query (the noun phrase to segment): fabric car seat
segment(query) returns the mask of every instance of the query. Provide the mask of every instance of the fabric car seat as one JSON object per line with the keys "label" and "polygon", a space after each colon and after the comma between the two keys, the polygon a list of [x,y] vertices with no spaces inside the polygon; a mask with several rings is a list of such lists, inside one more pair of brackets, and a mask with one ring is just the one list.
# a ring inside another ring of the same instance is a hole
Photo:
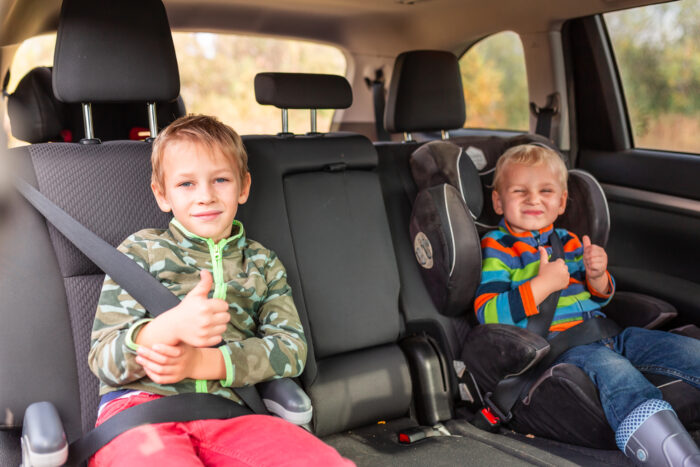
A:
{"label": "fabric car seat", "polygon": [[[469,459],[491,459],[496,462],[523,462],[520,444],[507,439],[502,444],[463,421],[453,420],[449,402],[439,418],[456,436],[435,436],[405,448],[397,442],[397,431],[418,428],[420,415],[414,412],[426,395],[421,389],[431,385],[421,375],[435,378],[433,389],[445,390],[444,362],[439,362],[435,349],[421,336],[407,337],[400,311],[400,282],[377,169],[377,154],[371,142],[364,136],[348,133],[318,133],[295,135],[286,131],[277,135],[244,135],[252,181],[249,200],[239,208],[239,215],[249,235],[275,251],[286,268],[293,296],[308,337],[309,350],[306,367],[300,379],[315,408],[311,431],[361,465],[454,465]],[[351,105],[350,86],[343,77],[302,74],[268,73],[256,76],[256,100],[280,108],[341,108]],[[542,450],[536,456],[552,456]]]}
{"label": "fabric car seat", "polygon": [[[420,192],[415,199],[411,224],[411,238],[414,242],[418,261],[425,257],[426,237],[432,237],[432,261],[441,266],[429,271],[424,266],[421,270],[434,302],[441,312],[452,315],[464,310],[471,314],[471,299],[461,289],[462,279],[453,265],[460,264],[462,256],[473,257],[481,251],[477,242],[463,248],[464,243],[454,241],[465,237],[472,240],[474,226],[469,223],[459,224],[459,217],[454,214],[466,210],[480,225],[480,231],[495,223],[492,215],[483,215],[485,189],[497,159],[508,147],[528,142],[546,145],[556,150],[551,143],[535,135],[520,135],[512,137],[468,137],[452,138],[447,142],[432,142],[415,149],[411,157],[412,176]],[[604,418],[595,387],[579,369],[570,365],[556,365],[540,378],[527,395],[514,409],[515,418],[511,426],[521,432],[532,433],[584,446],[614,448],[614,437]],[[456,57],[446,52],[419,51],[403,53],[396,61],[385,122],[390,131],[418,132],[461,127],[464,121],[463,98]],[[570,194],[566,215],[558,219],[557,226],[567,228],[581,235],[589,234],[595,243],[604,245],[607,240],[609,219],[604,193],[593,177],[583,171],[571,170],[570,175]],[[483,353],[498,354],[497,350],[474,347],[483,337],[485,326],[479,326],[469,333],[462,356],[485,390],[489,392],[504,373],[498,371],[498,364],[484,357]],[[670,305],[650,297],[620,292],[615,305],[619,318],[649,314],[649,319],[642,324],[653,326],[674,316],[675,312]],[[663,386],[665,397],[677,407],[686,422],[699,419],[697,392],[680,381]],[[419,99],[424,104],[419,114],[411,114],[413,107],[407,103]],[[459,96],[460,102],[451,103],[443,98],[436,100],[443,95]],[[440,83],[441,89],[430,90],[431,80]],[[444,114],[456,115],[445,127]],[[432,119],[430,98],[433,110],[439,109],[438,115]],[[453,86],[451,91],[444,90],[445,86]],[[507,353],[514,351],[512,347],[503,351]],[[419,233],[423,234],[422,241],[418,241]]]}
{"label": "fabric car seat", "polygon": [[[5,273],[0,276],[0,295],[4,298],[0,311],[0,403],[5,413],[0,432],[0,465],[20,465],[20,434],[25,408],[34,401],[50,401],[57,407],[69,442],[76,439],[94,426],[99,401],[97,380],[88,368],[87,361],[92,324],[104,274],[39,215],[22,198],[16,197],[9,201],[3,214],[0,265]],[[165,9],[160,1],[97,2],[90,0],[65,0],[61,11],[53,75],[54,89],[59,100],[71,105],[87,102],[135,102],[172,101],[179,95],[179,74]],[[48,198],[103,239],[115,246],[133,232],[146,227],[166,228],[170,217],[159,210],[150,191],[150,142],[120,140],[97,144],[55,143],[33,144],[8,151],[18,174],[36,187]],[[110,50],[104,50],[99,44],[110,44]]]}
{"label": "fabric car seat", "polygon": [[[7,107],[11,130],[14,137],[31,144],[49,142],[77,142],[85,136],[81,103],[64,103],[56,98],[52,85],[53,67],[36,67],[28,72],[19,82],[14,92],[8,96]],[[123,102],[107,103],[99,102],[92,105],[94,130],[102,141],[135,139],[142,140],[149,136],[148,131],[149,124],[144,102]],[[185,104],[180,95],[173,101],[157,102],[157,122],[161,130],[177,118],[186,114]]]}

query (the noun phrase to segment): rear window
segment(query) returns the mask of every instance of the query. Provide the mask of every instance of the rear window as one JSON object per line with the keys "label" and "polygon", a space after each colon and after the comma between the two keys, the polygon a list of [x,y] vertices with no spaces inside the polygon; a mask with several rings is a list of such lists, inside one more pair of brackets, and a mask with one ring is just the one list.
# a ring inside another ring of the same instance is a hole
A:
{"label": "rear window", "polygon": [[[345,75],[346,61],[344,54],[337,47],[295,40],[222,34],[200,33],[175,33],[173,37],[179,66],[181,82],[181,93],[188,113],[200,113],[214,115],[242,134],[262,133],[267,134],[281,132],[280,110],[273,107],[258,105],[254,95],[254,78],[257,73],[267,71],[323,73]],[[11,80],[8,87],[9,92],[13,92],[21,78],[35,66],[52,66],[56,35],[52,34],[29,39],[20,45],[11,64]],[[310,131],[309,111],[289,110],[289,130],[298,134]],[[318,110],[318,131],[329,131],[333,114],[333,110]],[[11,137],[10,146],[25,144]]]}
{"label": "rear window", "polygon": [[700,0],[684,0],[679,2],[641,7],[604,15],[622,83],[635,147],[653,149],[696,153],[700,153],[700,43]]}
{"label": "rear window", "polygon": [[529,111],[528,88],[523,47],[519,37],[515,32],[505,31],[483,39],[469,49],[459,60],[460,70],[463,82],[467,114],[465,127],[470,128],[501,129],[520,131],[529,131]]}

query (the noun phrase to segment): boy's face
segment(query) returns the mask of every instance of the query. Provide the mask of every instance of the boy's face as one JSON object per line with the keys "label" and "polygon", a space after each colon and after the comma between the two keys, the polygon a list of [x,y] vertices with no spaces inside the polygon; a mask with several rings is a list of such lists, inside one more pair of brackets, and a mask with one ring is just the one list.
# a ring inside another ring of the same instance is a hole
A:
{"label": "boy's face", "polygon": [[495,212],[503,216],[514,231],[519,233],[527,231],[538,230],[548,226],[553,223],[558,216],[564,212],[566,206],[567,192],[563,190],[558,177],[554,170],[545,164],[531,166],[515,163],[506,166],[502,175],[500,188],[492,192],[492,198]]}
{"label": "boy's face", "polygon": [[217,149],[212,154],[207,146],[186,140],[175,140],[165,148],[162,161],[163,177],[163,190],[154,184],[152,188],[160,209],[166,212],[172,211],[175,218],[189,231],[202,237],[211,238],[216,242],[231,235],[233,221],[239,204],[245,203],[248,197],[251,182],[250,175],[246,175],[245,181],[241,184],[238,168]]}

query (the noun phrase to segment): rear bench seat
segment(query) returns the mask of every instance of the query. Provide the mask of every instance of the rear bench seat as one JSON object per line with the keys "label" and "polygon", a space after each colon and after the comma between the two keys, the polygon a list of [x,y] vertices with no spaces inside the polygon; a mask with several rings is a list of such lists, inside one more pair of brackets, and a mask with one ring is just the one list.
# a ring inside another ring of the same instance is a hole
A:
{"label": "rear bench seat", "polygon": [[[435,437],[407,448],[397,443],[398,430],[418,425],[412,416],[418,382],[416,372],[422,366],[411,358],[420,342],[402,341],[407,335],[400,311],[400,281],[377,169],[377,154],[371,142],[363,136],[346,133],[311,134],[302,136],[283,133],[276,136],[244,136],[253,184],[248,202],[240,208],[239,214],[251,237],[274,249],[286,267],[297,307],[310,337],[307,364],[301,380],[314,405],[313,432],[362,465],[454,465],[465,462],[486,463],[567,462],[542,451],[525,451],[520,443],[480,431],[463,421],[450,420],[449,408],[445,421],[449,429],[464,437]],[[266,88],[256,86],[257,101],[284,108],[331,108],[347,106],[348,83],[343,79],[314,77],[311,86],[304,83],[303,75],[266,74]],[[412,286],[423,287],[421,279]]]}

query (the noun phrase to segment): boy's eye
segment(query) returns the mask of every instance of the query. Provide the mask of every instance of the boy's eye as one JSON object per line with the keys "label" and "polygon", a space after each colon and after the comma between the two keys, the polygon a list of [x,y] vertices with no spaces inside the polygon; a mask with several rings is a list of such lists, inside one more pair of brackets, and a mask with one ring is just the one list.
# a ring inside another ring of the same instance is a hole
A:
{"label": "boy's eye", "polygon": [[179,187],[189,187],[193,185],[192,182],[186,181],[184,182],[182,182],[177,185]]}
{"label": "boy's eye", "polygon": [[216,184],[217,183],[222,183],[227,182],[230,180],[224,177],[219,177],[215,179]]}

